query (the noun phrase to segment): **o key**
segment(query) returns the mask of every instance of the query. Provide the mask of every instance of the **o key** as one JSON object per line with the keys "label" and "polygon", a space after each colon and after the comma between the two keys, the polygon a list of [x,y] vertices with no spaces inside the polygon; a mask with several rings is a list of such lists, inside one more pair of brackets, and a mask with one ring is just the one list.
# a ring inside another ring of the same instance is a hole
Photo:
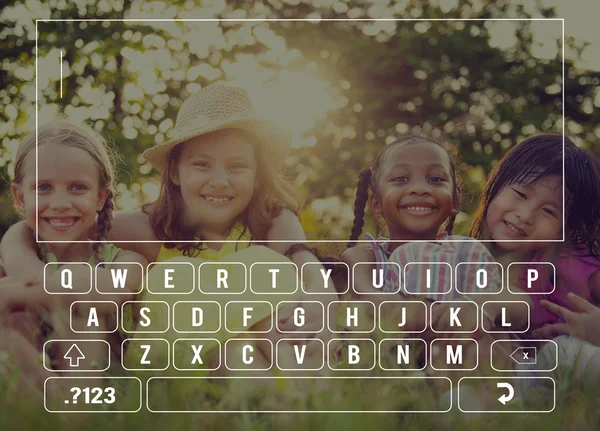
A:
{"label": "o key", "polygon": [[502,265],[497,262],[461,262],[456,267],[456,290],[462,294],[497,294],[502,291],[504,282],[504,273]]}

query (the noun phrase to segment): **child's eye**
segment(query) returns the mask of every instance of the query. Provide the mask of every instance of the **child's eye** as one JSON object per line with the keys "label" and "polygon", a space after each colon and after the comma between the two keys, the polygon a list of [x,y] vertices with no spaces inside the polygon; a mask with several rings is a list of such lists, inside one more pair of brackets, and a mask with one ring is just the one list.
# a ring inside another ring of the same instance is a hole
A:
{"label": "child's eye", "polygon": [[526,199],[526,195],[518,190],[514,188],[511,189],[521,198],[524,199]]}
{"label": "child's eye", "polygon": [[40,184],[39,186],[38,184],[37,190],[40,192],[46,192],[51,190],[51,188],[49,184]]}
{"label": "child's eye", "polygon": [[404,182],[409,181],[409,178],[405,176],[397,176],[392,179],[393,182]]}
{"label": "child's eye", "polygon": [[87,187],[85,185],[79,184],[75,184],[71,186],[71,190],[74,191],[83,191],[87,190]]}
{"label": "child's eye", "polygon": [[235,163],[230,165],[230,169],[235,170],[241,170],[246,168],[248,166],[242,163]]}
{"label": "child's eye", "polygon": [[208,168],[210,166],[208,162],[202,161],[198,161],[193,163],[193,166],[204,168]]}
{"label": "child's eye", "polygon": [[543,211],[547,214],[555,218],[558,218],[556,214],[552,209],[548,208],[543,208],[542,211]]}
{"label": "child's eye", "polygon": [[435,177],[431,177],[429,180],[429,181],[434,182],[446,182],[446,179],[442,177],[437,176]]}

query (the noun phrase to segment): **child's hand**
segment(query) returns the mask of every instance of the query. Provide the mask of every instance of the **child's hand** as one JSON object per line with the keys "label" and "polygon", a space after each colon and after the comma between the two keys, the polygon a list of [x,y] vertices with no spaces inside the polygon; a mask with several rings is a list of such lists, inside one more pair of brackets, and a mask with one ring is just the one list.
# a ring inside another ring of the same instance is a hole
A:
{"label": "child's hand", "polygon": [[577,311],[572,311],[566,308],[542,299],[540,304],[551,312],[564,319],[566,323],[549,324],[537,329],[533,331],[533,335],[544,338],[553,338],[560,335],[569,335],[589,342],[595,345],[600,345],[600,333],[597,329],[600,322],[600,309],[583,298],[572,293],[568,293],[568,298],[574,306]]}

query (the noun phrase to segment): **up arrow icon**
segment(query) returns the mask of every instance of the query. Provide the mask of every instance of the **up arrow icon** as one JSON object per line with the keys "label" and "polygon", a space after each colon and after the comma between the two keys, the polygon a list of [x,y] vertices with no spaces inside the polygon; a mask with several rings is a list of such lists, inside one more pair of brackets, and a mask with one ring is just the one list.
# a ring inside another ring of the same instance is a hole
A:
{"label": "up arrow icon", "polygon": [[73,344],[64,356],[65,359],[69,359],[70,363],[70,367],[74,368],[79,367],[79,361],[83,359],[85,359],[85,355],[84,355],[76,344]]}

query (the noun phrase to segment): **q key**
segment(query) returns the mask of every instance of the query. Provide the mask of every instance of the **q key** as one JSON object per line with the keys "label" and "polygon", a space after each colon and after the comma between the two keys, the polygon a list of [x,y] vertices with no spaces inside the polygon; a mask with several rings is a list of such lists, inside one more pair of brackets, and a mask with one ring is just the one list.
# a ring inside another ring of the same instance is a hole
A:
{"label": "q key", "polygon": [[86,294],[92,291],[92,268],[90,264],[86,262],[53,262],[45,265],[44,270],[44,288],[47,293],[51,294],[76,295]]}

